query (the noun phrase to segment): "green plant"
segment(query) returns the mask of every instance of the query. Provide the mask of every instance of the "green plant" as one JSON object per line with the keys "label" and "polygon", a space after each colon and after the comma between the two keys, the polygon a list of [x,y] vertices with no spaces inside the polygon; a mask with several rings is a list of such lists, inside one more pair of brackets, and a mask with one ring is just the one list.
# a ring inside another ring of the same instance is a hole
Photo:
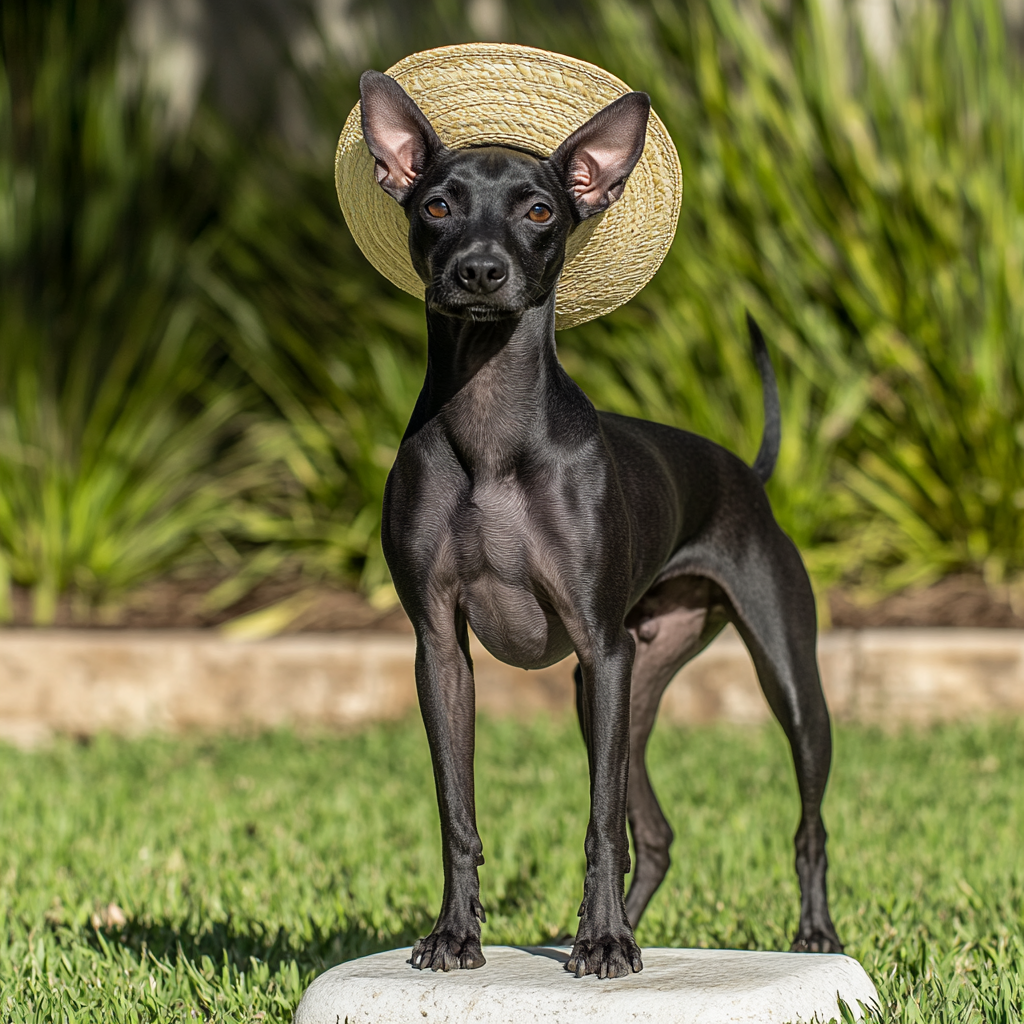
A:
{"label": "green plant", "polygon": [[[744,306],[762,321],[774,352],[784,409],[783,449],[769,490],[777,516],[800,545],[819,587],[838,581],[889,590],[965,568],[983,571],[992,580],[1023,571],[1024,332],[1017,253],[1022,235],[1024,148],[1019,142],[1024,81],[994,0],[922,9],[900,28],[892,64],[881,67],[841,9],[828,17],[817,0],[795,4],[786,16],[741,0],[706,0],[686,5],[591,0],[567,11],[565,22],[531,18],[528,6],[511,11],[516,38],[591,58],[649,91],[678,145],[688,183],[679,233],[662,271],[634,301],[608,317],[559,336],[563,360],[599,406],[695,429],[752,458],[760,431],[761,394],[741,322]],[[339,315],[317,306],[320,324],[339,323],[336,346],[283,344],[302,379],[293,392],[331,416],[319,419],[330,449],[346,452],[347,487],[358,479],[363,522],[373,522],[387,463],[411,403],[423,348],[415,304],[359,274],[359,287],[402,314],[400,331],[368,311]],[[374,586],[384,576],[372,530],[360,534]],[[301,223],[326,217],[325,239],[340,222],[329,199]],[[315,361],[359,369],[324,380]],[[384,361],[398,386],[370,387]],[[327,105],[323,123],[340,124],[346,110]],[[305,319],[304,339],[317,338],[318,322]],[[246,240],[255,253],[263,243],[252,233]],[[302,271],[311,282],[317,273],[311,260]],[[267,327],[270,338],[287,337],[285,329]],[[282,286],[280,311],[293,309]]]}
{"label": "green plant", "polygon": [[[779,7],[746,0],[699,0],[681,7],[659,0],[579,0],[554,19],[532,17],[529,3],[508,8],[512,36],[595,60],[650,93],[677,143],[688,183],[679,233],[662,271],[634,301],[610,316],[559,336],[563,359],[599,406],[699,430],[750,459],[760,434],[761,396],[741,322],[745,306],[762,321],[775,357],[784,409],[783,449],[770,492],[777,517],[802,548],[818,587],[838,581],[888,590],[962,568],[983,571],[992,582],[1024,571],[1024,360],[1022,70],[1007,41],[997,0],[914,7],[888,66],[879,66],[840,10],[827,18],[819,0]],[[229,603],[256,580],[289,564],[388,593],[378,538],[382,487],[416,393],[425,355],[420,306],[382,280],[356,251],[338,212],[329,172],[333,141],[356,95],[353,68],[292,68],[308,102],[312,132],[307,148],[288,146],[266,129],[243,137],[222,123],[206,101],[180,138],[163,136],[148,100],[127,83],[120,60],[124,7],[91,2],[4,7],[0,77],[0,619],[10,613],[7,580],[34,589],[37,620],[46,622],[62,592],[87,605],[191,560],[205,559],[233,577],[211,600]],[[441,6],[417,12],[415,37],[425,46],[468,37],[464,20]],[[399,43],[378,32],[372,64],[386,67]]]}
{"label": "green plant", "polygon": [[739,324],[744,305],[761,318],[776,355],[784,404],[783,452],[770,490],[778,517],[803,548],[821,583],[839,578],[889,589],[930,580],[952,569],[982,569],[991,580],[1024,568],[1024,291],[1019,253],[1024,231],[1024,71],[1007,43],[1000,5],[992,0],[916,8],[900,30],[890,67],[879,66],[839,8],[829,16],[814,0],[794,5],[787,16],[735,0],[628,5],[611,0],[598,4],[602,19],[585,47],[587,55],[648,90],[677,141],[688,182],[678,237],[662,272],[629,308],[565,337],[563,344],[595,398],[707,433],[750,457],[756,448],[760,398]]}
{"label": "green plant", "polygon": [[[591,58],[651,92],[680,149],[688,183],[679,234],[662,271],[642,294],[617,313],[559,336],[564,360],[599,406],[695,429],[751,458],[760,432],[761,396],[741,321],[744,306],[761,319],[774,350],[784,408],[783,450],[770,490],[777,516],[804,551],[819,587],[840,580],[891,589],[956,569],[983,568],[992,578],[1022,570],[1020,505],[1021,319],[1001,282],[1014,267],[1016,229],[995,230],[1019,217],[1020,146],[1000,147],[999,139],[1014,137],[1021,73],[990,0],[975,0],[942,17],[933,8],[902,29],[895,63],[880,68],[840,11],[829,21],[815,0],[795,5],[786,18],[738,0],[706,0],[686,6],[594,0],[578,6],[589,18],[553,23],[512,12],[517,38]],[[345,534],[365,550],[364,585],[385,579],[374,531],[384,473],[411,404],[423,345],[415,304],[360,272],[358,288],[372,291],[378,309],[400,310],[400,330],[365,304],[358,312],[323,281],[325,241],[341,224],[327,193],[315,191],[318,169],[303,165],[305,206],[264,204],[268,230],[243,230],[249,265],[282,267],[271,305],[253,301],[271,344],[288,362],[301,416],[289,412],[288,443],[299,444],[325,493],[358,495],[360,507],[334,502],[367,528]],[[326,297],[312,319],[288,299],[289,277]],[[309,482],[295,498],[309,523],[323,523],[326,504]],[[974,203],[949,167],[971,168],[988,205]],[[292,265],[267,252],[267,240],[290,236],[306,240],[288,247]],[[335,533],[318,533],[307,549],[349,553]],[[347,108],[325,104],[321,124],[339,126]],[[256,295],[257,276],[235,277],[238,294]],[[995,119],[980,136],[972,127],[983,109]],[[954,280],[966,287],[923,289],[918,283]],[[971,59],[951,67],[973,32]],[[384,363],[395,386],[375,386]],[[984,157],[999,148],[1001,168]],[[932,89],[937,77],[956,85]]]}
{"label": "green plant", "polygon": [[233,199],[221,209],[217,227],[207,233],[210,259],[194,276],[206,298],[216,327],[235,361],[260,388],[273,413],[248,429],[246,443],[255,462],[280,469],[239,506],[237,533],[255,544],[272,544],[299,557],[308,573],[356,581],[371,594],[389,581],[378,539],[384,484],[417,393],[425,362],[421,303],[397,291],[366,264],[344,225],[333,189],[322,168],[330,163],[325,149],[320,160],[288,151],[270,139],[260,149],[234,150]]}
{"label": "green plant", "polygon": [[853,436],[843,477],[873,517],[870,526],[893,584],[933,578],[952,568],[977,567],[994,583],[1024,567],[1024,273],[1019,254],[1024,235],[1024,77],[1006,36],[998,3],[951,5],[948,11],[923,6],[887,83],[871,68],[867,85],[874,116],[874,139],[858,140],[851,124],[841,158],[857,168],[857,204],[881,244],[873,247],[873,278],[862,275],[858,299],[849,302],[870,361],[872,400]]}
{"label": "green plant", "polygon": [[201,297],[185,274],[188,236],[205,214],[201,179],[186,147],[174,152],[159,138],[142,98],[126,90],[116,71],[122,12],[118,5],[32,5],[19,13],[4,8],[0,86],[0,560],[0,612],[10,613],[7,585],[12,581],[32,589],[35,622],[52,622],[60,595],[71,590],[80,605],[96,602],[170,568],[195,549],[200,537],[225,528],[225,502],[233,489],[223,461],[242,412],[258,397],[226,359],[203,319]]}

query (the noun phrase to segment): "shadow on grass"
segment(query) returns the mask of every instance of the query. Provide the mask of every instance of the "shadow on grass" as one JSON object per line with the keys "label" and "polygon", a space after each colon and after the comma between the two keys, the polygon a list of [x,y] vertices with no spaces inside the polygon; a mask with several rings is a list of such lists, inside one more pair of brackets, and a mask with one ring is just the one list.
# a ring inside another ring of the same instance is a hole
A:
{"label": "shadow on grass", "polygon": [[129,950],[141,960],[150,955],[172,967],[180,956],[197,965],[208,956],[219,971],[226,955],[228,963],[240,971],[249,971],[253,958],[265,964],[273,975],[283,964],[294,962],[301,973],[310,970],[318,973],[339,963],[385,950],[411,945],[430,930],[433,919],[424,915],[398,931],[384,932],[361,924],[344,929],[326,928],[312,921],[301,931],[290,931],[284,928],[265,929],[257,922],[228,920],[202,925],[196,931],[163,921],[130,920],[122,927],[89,928],[82,933],[87,943],[101,953],[103,945]]}

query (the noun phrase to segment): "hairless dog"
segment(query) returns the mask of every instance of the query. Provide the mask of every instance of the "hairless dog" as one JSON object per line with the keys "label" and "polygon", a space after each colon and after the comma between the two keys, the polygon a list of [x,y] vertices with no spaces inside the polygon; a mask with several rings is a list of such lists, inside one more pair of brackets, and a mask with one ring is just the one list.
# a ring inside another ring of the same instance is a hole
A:
{"label": "hairless dog", "polygon": [[[662,693],[677,671],[732,621],[751,652],[763,692],[792,745],[802,810],[794,842],[802,908],[793,950],[835,952],[842,949],[828,912],[825,837],[820,809],[831,761],[830,725],[816,663],[816,618],[812,590],[797,550],[775,521],[763,488],[774,466],[780,437],[776,384],[761,332],[749,316],[748,325],[765,391],[765,434],[753,468],[709,440],[678,429],[596,410],[558,362],[555,341],[555,295],[569,234],[579,223],[615,203],[643,150],[650,105],[646,93],[624,94],[576,130],[547,158],[504,146],[446,149],[419,107],[392,78],[369,70],[361,78],[362,125],[380,186],[401,205],[408,219],[410,258],[425,287],[428,342],[426,377],[385,489],[382,542],[397,591],[416,633],[416,686],[431,753],[441,820],[444,890],[437,923],[413,948],[412,966],[444,971],[482,966],[478,867],[483,861],[474,803],[474,683],[467,628],[500,660],[528,669],[542,668],[575,651],[577,710],[588,753],[591,797],[580,922],[567,970],[613,978],[643,969],[633,930],[667,870],[672,833],[647,777],[645,751]],[[626,819],[635,838],[636,868],[625,900],[624,876],[630,871]]]}

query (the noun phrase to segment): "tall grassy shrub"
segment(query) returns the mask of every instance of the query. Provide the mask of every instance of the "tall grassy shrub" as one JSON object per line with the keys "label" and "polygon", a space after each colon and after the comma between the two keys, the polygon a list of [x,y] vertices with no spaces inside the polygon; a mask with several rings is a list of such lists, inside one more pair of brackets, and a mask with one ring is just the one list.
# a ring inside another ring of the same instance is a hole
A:
{"label": "tall grassy shrub", "polygon": [[[510,37],[595,60],[650,94],[677,142],[687,182],[680,231],[664,267],[641,295],[617,313],[559,336],[563,358],[599,406],[697,429],[751,458],[760,434],[761,394],[741,325],[744,306],[761,319],[774,352],[784,405],[783,451],[770,491],[777,516],[804,550],[816,580],[893,588],[966,567],[998,580],[1024,569],[1024,396],[1022,79],[1019,59],[1008,48],[997,0],[915,6],[887,67],[878,66],[842,13],[828,21],[817,0],[782,7],[745,0],[698,0],[683,6],[656,0],[583,0],[542,18],[530,4],[508,7]],[[124,82],[122,5],[68,2],[3,8],[0,80],[0,576],[33,588],[37,621],[47,621],[61,592],[92,603],[189,560],[209,560],[236,575],[218,599],[225,600],[287,562],[376,591],[388,581],[378,541],[382,487],[422,375],[425,344],[421,306],[383,281],[356,251],[337,209],[330,172],[334,140],[355,98],[357,67],[295,68],[314,126],[307,149],[288,147],[269,130],[238,137],[205,101],[182,137],[161,136],[147,101]],[[417,46],[471,38],[468,25],[437,5],[416,9]],[[369,63],[382,68],[399,56],[398,42],[381,35]]]}
{"label": "tall grassy shrub", "polygon": [[784,414],[783,453],[770,492],[780,520],[804,548],[818,577],[892,588],[933,579],[952,569],[975,569],[995,582],[1024,568],[1024,83],[1019,57],[1010,51],[997,0],[917,5],[899,33],[890,66],[880,67],[840,8],[830,22],[817,2],[796,3],[785,18],[773,7],[727,0],[630,5],[612,0],[599,4],[600,22],[585,53],[651,93],[679,148],[688,184],[679,233],[663,271],[629,308],[562,339],[577,373],[597,400],[706,432],[751,457],[756,448],[760,398],[740,324],[743,305],[761,318],[780,362]]}
{"label": "tall grassy shrub", "polygon": [[[761,393],[741,321],[746,306],[765,324],[779,370],[784,412],[783,451],[770,491],[777,517],[802,547],[819,586],[841,581],[877,591],[928,582],[952,570],[974,570],[996,583],[1024,569],[1024,295],[1020,255],[1024,231],[1024,81],[1019,55],[1010,50],[998,0],[916,6],[898,32],[891,62],[880,66],[841,7],[828,18],[817,0],[794,3],[787,10],[744,0],[699,0],[683,6],[656,1],[587,0],[554,19],[536,17],[530,6],[510,8],[516,39],[593,59],[649,93],[677,142],[687,182],[678,236],[664,267],[639,297],[613,315],[559,336],[562,357],[599,406],[696,429],[752,458],[761,428]],[[366,524],[379,506],[379,489],[423,362],[417,306],[377,281],[374,300],[401,310],[400,331],[352,317],[340,330],[362,330],[372,366],[360,379],[383,382],[335,421],[378,440],[356,457]],[[316,384],[312,404],[344,409],[341,392]],[[353,95],[331,108],[339,126]],[[323,214],[339,222],[329,199]]]}
{"label": "tall grassy shrub", "polygon": [[208,232],[209,260],[196,277],[221,336],[229,346],[232,359],[262,391],[266,414],[248,429],[244,443],[258,465],[275,468],[237,507],[237,531],[249,544],[266,545],[300,560],[308,574],[358,583],[371,595],[389,581],[379,542],[380,509],[384,485],[422,379],[423,304],[395,290],[366,264],[343,224],[330,177],[330,146],[322,146],[321,159],[289,152],[272,139],[255,152],[238,146],[231,202],[221,209],[217,226]]}
{"label": "tall grassy shrub", "polygon": [[9,582],[32,588],[35,621],[52,622],[59,595],[72,590],[84,604],[137,584],[175,564],[203,535],[223,528],[226,485],[222,466],[213,470],[239,427],[238,415],[254,398],[203,320],[200,297],[188,279],[189,247],[210,210],[203,179],[185,147],[176,153],[155,134],[151,114],[117,74],[123,12],[118,4],[87,2],[4,6],[0,95],[0,620],[10,614]]}
{"label": "tall grassy shrub", "polygon": [[157,105],[127,73],[124,4],[59,2],[3,11],[0,74],[0,622],[11,617],[11,585],[29,588],[36,623],[52,622],[63,594],[83,617],[92,606],[185,563],[208,563],[210,572],[229,576],[210,599],[226,605],[285,563],[299,561],[311,572],[377,587],[387,578],[377,538],[380,492],[412,399],[402,338],[419,327],[361,259],[338,218],[329,182],[329,145],[316,153],[290,151],[268,131],[241,138],[205,103],[183,136],[166,134]]}

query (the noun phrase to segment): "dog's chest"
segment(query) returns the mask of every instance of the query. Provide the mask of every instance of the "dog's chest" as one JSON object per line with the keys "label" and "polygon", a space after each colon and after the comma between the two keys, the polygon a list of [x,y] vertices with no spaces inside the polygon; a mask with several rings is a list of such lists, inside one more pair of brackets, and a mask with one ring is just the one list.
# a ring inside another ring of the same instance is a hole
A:
{"label": "dog's chest", "polygon": [[476,635],[492,654],[509,663],[531,668],[550,664],[565,656],[572,649],[565,629],[545,598],[554,581],[548,578],[553,569],[536,509],[524,484],[513,476],[477,481],[469,488],[455,518],[452,538],[459,584],[459,601]]}
{"label": "dog's chest", "polygon": [[458,553],[458,570],[461,579],[469,580],[477,575],[495,573],[506,579],[523,576],[531,557],[535,531],[531,529],[531,504],[526,488],[514,475],[472,481],[465,493],[454,518],[453,531]]}

